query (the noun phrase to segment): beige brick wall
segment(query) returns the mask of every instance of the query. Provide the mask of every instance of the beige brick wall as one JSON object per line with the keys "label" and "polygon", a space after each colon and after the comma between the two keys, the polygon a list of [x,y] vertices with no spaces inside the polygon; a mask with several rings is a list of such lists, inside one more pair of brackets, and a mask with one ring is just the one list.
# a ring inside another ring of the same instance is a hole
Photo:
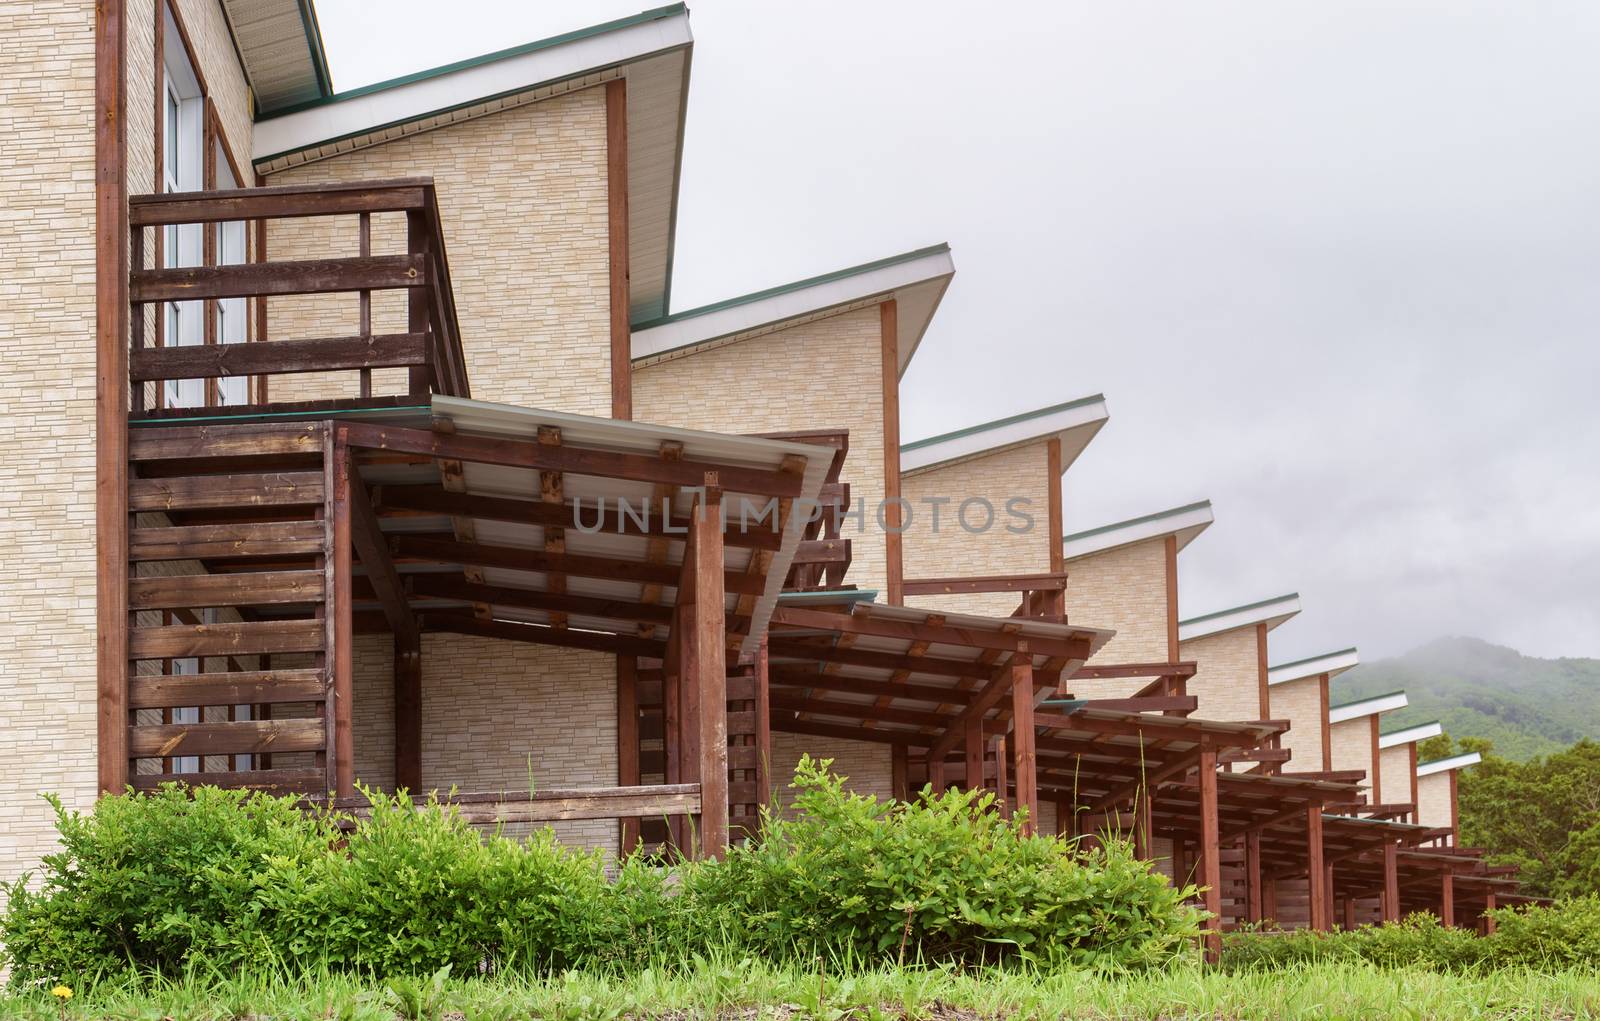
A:
{"label": "beige brick wall", "polygon": [[[902,494],[909,503],[912,517],[903,539],[905,578],[1038,573],[1050,571],[1049,487],[1060,482],[1049,477],[1046,442],[1042,441],[906,476],[902,481]],[[969,595],[907,598],[907,605],[986,616],[1008,617],[1020,602],[1017,593],[981,593]],[[963,528],[957,514],[963,501],[976,498],[988,501],[993,510],[992,519],[981,504],[971,505],[965,518],[974,530],[988,527],[977,535]],[[1008,501],[1026,501],[1015,505],[1018,512],[1032,518],[1031,524],[1007,512]],[[939,509],[938,531],[933,530],[933,501],[946,501]]]}
{"label": "beige brick wall", "polygon": [[1290,772],[1317,771],[1323,769],[1323,754],[1321,694],[1321,683],[1317,676],[1269,686],[1270,718],[1290,720],[1291,728],[1281,736],[1282,746],[1291,750],[1292,758],[1283,768]]}
{"label": "beige brick wall", "polygon": [[852,540],[853,560],[846,581],[863,589],[882,589],[886,578],[885,544],[874,515],[884,496],[880,312],[874,307],[845,313],[745,341],[636,369],[633,378],[634,415],[637,420],[665,425],[738,433],[833,429],[848,429],[850,448],[840,479],[849,483],[853,499],[865,501],[867,521],[864,529],[846,521],[842,535]]}
{"label": "beige brick wall", "polygon": [[1180,643],[1179,660],[1196,662],[1197,672],[1188,682],[1187,691],[1199,699],[1197,717],[1216,720],[1249,721],[1260,719],[1259,672],[1256,629],[1248,626]]}
{"label": "beige brick wall", "polygon": [[[584,414],[610,415],[608,232],[604,89],[591,88],[280,172],[267,179],[271,185],[419,176],[435,178],[469,375],[475,398]],[[274,298],[269,304],[269,335],[274,338],[349,335],[358,326],[356,296]],[[275,222],[267,231],[270,258],[356,255],[359,235],[354,217]],[[356,373],[274,380],[273,400],[356,395]],[[402,217],[375,217],[373,252],[392,255],[405,249]],[[392,293],[374,297],[374,328],[380,331],[404,328],[403,297]],[[376,373],[374,393],[404,393],[403,372]]]}
{"label": "beige brick wall", "polygon": [[1373,770],[1371,731],[1370,719],[1366,717],[1333,724],[1330,729],[1330,741],[1332,749],[1332,761],[1334,770],[1364,770],[1367,774],[1366,783],[1371,783]]}
{"label": "beige brick wall", "polygon": [[1389,804],[1406,803],[1412,800],[1411,782],[1410,744],[1380,749],[1380,764],[1381,802]]}
{"label": "beige brick wall", "polygon": [[[1098,664],[1168,661],[1168,611],[1165,540],[1158,538],[1066,561],[1069,580],[1066,596],[1068,619],[1074,623],[1115,629],[1116,635],[1088,662]],[[1079,697],[1125,698],[1148,682],[1146,678],[1072,681],[1072,692]]]}
{"label": "beige brick wall", "polygon": [[[613,786],[618,782],[615,661],[611,655],[466,636],[432,634],[424,636],[422,655],[422,778],[426,789],[475,791],[528,790],[530,779],[536,788]],[[390,791],[394,782],[392,638],[384,635],[358,638],[353,709],[356,772],[359,782]],[[618,825],[611,819],[556,824],[557,835],[565,842],[615,852]]]}
{"label": "beige brick wall", "polygon": [[1431,827],[1446,827],[1452,825],[1452,808],[1450,794],[1450,773],[1446,771],[1418,777],[1418,823]]}
{"label": "beige brick wall", "polygon": [[8,4],[0,46],[0,135],[7,142],[0,154],[0,341],[8,368],[0,389],[0,483],[7,495],[0,521],[0,550],[5,566],[0,586],[0,685],[6,692],[0,713],[0,878],[13,879],[54,845],[50,811],[37,794],[58,791],[72,807],[86,807],[94,795],[96,780],[94,457],[94,4],[85,0]]}

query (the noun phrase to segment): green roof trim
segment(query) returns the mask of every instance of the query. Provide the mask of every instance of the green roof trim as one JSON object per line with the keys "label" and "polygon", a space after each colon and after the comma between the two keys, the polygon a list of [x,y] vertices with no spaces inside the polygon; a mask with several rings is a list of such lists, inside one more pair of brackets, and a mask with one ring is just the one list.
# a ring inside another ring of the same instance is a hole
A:
{"label": "green roof trim", "polygon": [[844,589],[840,590],[793,592],[779,593],[778,602],[832,601],[875,602],[879,594],[877,590]]}
{"label": "green roof trim", "polygon": [[1342,709],[1405,694],[1404,688],[1338,703],[1330,704],[1328,710]]}
{"label": "green roof trim", "polygon": [[904,444],[899,448],[901,453],[984,432],[1060,412],[1104,401],[1104,394],[1095,394],[1086,397],[984,423]]}
{"label": "green roof trim", "polygon": [[1163,518],[1210,507],[1211,500],[1204,500],[1198,502],[1125,520],[1062,536],[1064,542],[1087,538],[1124,528],[1157,521]]}
{"label": "green roof trim", "polygon": [[631,330],[643,330],[681,321],[779,296],[822,284],[829,283],[867,272],[913,261],[931,255],[948,253],[951,247],[945,242],[781,285],[722,300],[717,302],[632,323]]}
{"label": "green roof trim", "polygon": [[1288,599],[1299,599],[1298,591],[1239,606],[1202,615],[1179,621],[1180,625],[1188,625],[1222,617],[1231,614],[1263,607]]}
{"label": "green roof trim", "polygon": [[1380,727],[1380,736],[1387,736],[1413,729],[1435,725],[1442,725],[1441,721],[1437,720],[1424,721],[1426,722],[1406,724],[1392,727],[1386,730]]}
{"label": "green roof trim", "polygon": [[1358,652],[1356,646],[1316,655],[1297,660],[1270,666],[1268,670],[1281,670],[1303,665],[1334,656]]}
{"label": "green roof trim", "polygon": [[625,28],[687,13],[686,4],[679,3],[644,11],[634,15],[416,72],[275,110],[257,120],[267,120],[376,93],[506,59],[534,52]]}
{"label": "green roof trim", "polygon": [[415,405],[371,408],[361,408],[264,412],[231,415],[223,414],[178,418],[153,418],[129,419],[129,427],[171,427],[203,422],[242,422],[273,419],[314,419],[355,416],[391,415],[407,413],[432,413],[432,405]]}
{"label": "green roof trim", "polygon": [[1444,757],[1423,761],[1419,761],[1416,765],[1417,769],[1432,765],[1466,757],[1476,753],[1468,751],[1462,751]]}
{"label": "green roof trim", "polygon": [[325,99],[333,94],[331,75],[327,64],[323,40],[313,0],[299,0],[300,15],[317,81],[320,96]]}

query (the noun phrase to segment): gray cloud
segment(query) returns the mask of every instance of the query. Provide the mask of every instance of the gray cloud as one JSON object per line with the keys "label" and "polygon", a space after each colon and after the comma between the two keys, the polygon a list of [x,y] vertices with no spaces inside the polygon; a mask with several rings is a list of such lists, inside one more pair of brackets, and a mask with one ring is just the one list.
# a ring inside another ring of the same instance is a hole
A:
{"label": "gray cloud", "polygon": [[[818,2],[787,6],[703,0],[692,7],[696,44],[673,303],[688,306],[948,238],[960,272],[905,382],[906,433],[910,438],[1096,391],[1107,393],[1113,420],[1066,478],[1068,528],[1087,527],[1209,495],[1218,523],[1183,555],[1186,615],[1297,589],[1307,611],[1275,635],[1277,659],[1357,643],[1372,658],[1448,633],[1471,633],[1536,654],[1600,654],[1599,347],[1591,336],[1600,317],[1600,74],[1591,56],[1600,37],[1600,9],[1588,4],[1234,2],[1000,5]],[[455,3],[447,20],[430,1],[404,0],[381,20],[353,0],[319,0],[336,81],[344,88],[635,11],[640,5],[609,2],[574,8],[509,3]]]}

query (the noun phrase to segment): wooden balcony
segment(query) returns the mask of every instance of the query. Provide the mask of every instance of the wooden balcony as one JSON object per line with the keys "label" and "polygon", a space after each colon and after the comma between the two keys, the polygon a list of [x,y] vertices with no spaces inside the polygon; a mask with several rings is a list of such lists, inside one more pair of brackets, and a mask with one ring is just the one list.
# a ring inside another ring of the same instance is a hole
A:
{"label": "wooden balcony", "polygon": [[[130,409],[135,416],[185,418],[216,412],[216,380],[249,377],[249,400],[229,406],[229,414],[294,410],[294,402],[270,402],[268,379],[292,374],[353,372],[359,379],[356,397],[300,402],[308,411],[402,403],[430,394],[470,396],[447,254],[434,186],[429,178],[133,196],[129,204],[131,271]],[[357,328],[349,335],[268,340],[267,298],[351,294]],[[356,218],[357,251],[307,259],[266,259],[266,221]],[[203,342],[175,343],[161,336],[164,317],[145,315],[147,307],[189,302],[203,313]],[[217,224],[257,223],[255,261],[217,265]],[[181,229],[199,230],[204,240],[189,246],[204,249],[203,265],[146,269],[146,253],[152,245],[162,263],[162,244],[176,244]],[[249,303],[254,335],[246,342],[222,343],[217,325],[219,304],[235,298]],[[405,292],[405,329],[379,333],[373,329],[374,292]],[[172,380],[207,380],[205,407],[161,407],[161,385]],[[373,254],[373,217],[399,214],[405,218],[404,252]],[[374,394],[373,371],[406,369],[404,394]]]}

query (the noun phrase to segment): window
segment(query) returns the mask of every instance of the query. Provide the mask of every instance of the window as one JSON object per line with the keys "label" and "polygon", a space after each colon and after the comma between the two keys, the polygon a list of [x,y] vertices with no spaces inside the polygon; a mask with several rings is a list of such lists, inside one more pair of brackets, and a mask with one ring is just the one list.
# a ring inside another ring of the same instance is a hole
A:
{"label": "window", "polygon": [[[199,191],[204,188],[204,103],[198,80],[184,50],[175,22],[169,10],[165,12],[165,37],[170,43],[164,47],[162,180],[164,192]],[[168,346],[191,346],[204,342],[202,302],[168,302],[163,313],[163,343]],[[163,236],[163,265],[168,268],[196,266],[203,264],[203,225],[167,226]],[[204,405],[204,380],[170,380],[165,385],[164,402],[169,406],[190,407]]]}
{"label": "window", "polygon": [[[248,341],[247,303],[245,298],[229,298],[216,301],[217,341],[223,344],[242,343]],[[215,224],[215,249],[217,265],[235,265],[247,262],[246,225],[242,220]],[[248,404],[248,377],[237,376],[218,379],[218,402],[226,407]],[[230,189],[239,187],[219,141],[216,156],[216,188]]]}

